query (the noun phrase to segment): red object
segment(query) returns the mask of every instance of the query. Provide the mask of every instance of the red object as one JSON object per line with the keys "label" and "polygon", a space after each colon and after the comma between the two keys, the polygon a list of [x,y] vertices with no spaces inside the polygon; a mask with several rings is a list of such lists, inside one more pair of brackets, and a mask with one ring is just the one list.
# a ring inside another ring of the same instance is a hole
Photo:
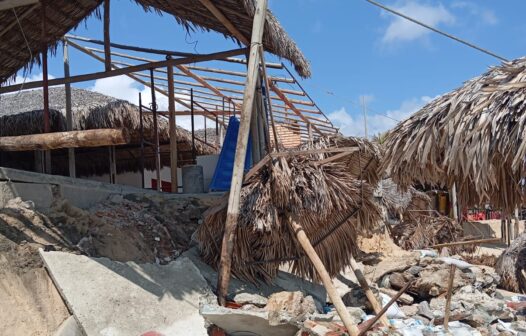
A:
{"label": "red object", "polygon": [[214,325],[214,326],[211,327],[209,334],[211,336],[226,336],[226,332],[222,329]]}
{"label": "red object", "polygon": [[[171,182],[161,180],[161,190],[164,192],[170,192],[172,191]],[[152,177],[151,182],[152,189],[156,190],[157,188],[157,179],[153,179]]]}
{"label": "red object", "polygon": [[237,309],[241,308],[242,306],[242,305],[233,301],[227,301],[226,304],[226,308]]}
{"label": "red object", "polygon": [[514,310],[519,311],[517,310],[522,310],[526,309],[526,302],[518,302],[508,301],[506,306]]}
{"label": "red object", "polygon": [[164,336],[164,335],[155,331],[149,331],[147,332],[142,334],[141,336]]}

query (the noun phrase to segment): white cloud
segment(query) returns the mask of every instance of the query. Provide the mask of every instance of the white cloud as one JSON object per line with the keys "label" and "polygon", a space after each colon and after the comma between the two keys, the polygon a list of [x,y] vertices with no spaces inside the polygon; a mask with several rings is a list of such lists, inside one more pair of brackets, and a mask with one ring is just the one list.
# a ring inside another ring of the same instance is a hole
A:
{"label": "white cloud", "polygon": [[[141,93],[142,105],[146,106],[150,106],[152,100],[150,88],[145,86],[141,85],[132,79],[126,76],[117,76],[96,80],[93,86],[89,88],[90,90],[104,94],[109,96],[128,101],[136,105],[139,105],[139,93]],[[156,99],[158,110],[163,111],[168,110],[168,98],[160,93],[156,93]],[[177,125],[189,130],[191,129],[191,118],[186,116],[179,116],[176,120]],[[199,129],[204,127],[203,117],[199,116],[194,117],[195,125],[195,129]],[[176,111],[186,111],[188,108],[176,102]],[[176,97],[188,99],[188,96],[176,93]]]}
{"label": "white cloud", "polygon": [[[31,74],[26,77],[25,77],[19,73],[17,75],[13,84],[23,84],[28,83],[34,81],[39,81],[43,80],[43,73],[41,72],[36,74]],[[48,74],[48,79],[52,79],[57,78],[51,74]],[[33,89],[23,89],[23,86],[21,91],[32,90],[41,90],[41,88]]]}
{"label": "white cloud", "polygon": [[[413,98],[402,102],[401,106],[394,110],[389,110],[382,114],[370,111],[367,114],[367,119],[368,135],[369,137],[386,131],[394,127],[398,122],[403,120],[420,109],[420,108],[433,99],[433,98],[425,96],[418,98]],[[328,118],[332,121],[335,126],[340,128],[341,133],[345,135],[364,136],[364,130],[365,128],[363,115],[361,112],[354,115],[352,115],[343,107],[329,114]]]}
{"label": "white cloud", "polygon": [[498,23],[498,19],[496,15],[492,10],[482,7],[477,4],[472,2],[462,1],[457,1],[452,4],[452,8],[466,10],[470,15],[474,16],[478,19],[481,19],[483,23],[490,25],[495,25]]}
{"label": "white cloud", "polygon": [[[436,5],[424,4],[413,0],[406,1],[404,5],[394,8],[399,12],[433,27],[437,27],[441,25],[452,25],[455,21],[455,16],[441,4]],[[386,44],[391,44],[395,42],[412,41],[422,38],[431,33],[431,31],[401,17],[390,14],[384,14],[389,16],[390,22],[382,38],[382,42]]]}

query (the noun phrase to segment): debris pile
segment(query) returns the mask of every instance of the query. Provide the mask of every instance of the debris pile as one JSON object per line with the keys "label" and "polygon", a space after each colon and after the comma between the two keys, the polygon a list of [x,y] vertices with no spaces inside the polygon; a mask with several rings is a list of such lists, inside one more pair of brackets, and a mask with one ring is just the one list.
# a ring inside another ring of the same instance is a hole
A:
{"label": "debris pile", "polygon": [[[461,224],[454,220],[442,215],[432,215],[420,213],[411,213],[400,223],[392,227],[391,232],[394,242],[405,250],[413,250],[430,248],[434,245],[446,243],[462,241],[471,239],[464,235],[464,230]],[[473,253],[476,248],[472,245],[451,246],[451,253],[458,254],[463,252],[468,253]]]}

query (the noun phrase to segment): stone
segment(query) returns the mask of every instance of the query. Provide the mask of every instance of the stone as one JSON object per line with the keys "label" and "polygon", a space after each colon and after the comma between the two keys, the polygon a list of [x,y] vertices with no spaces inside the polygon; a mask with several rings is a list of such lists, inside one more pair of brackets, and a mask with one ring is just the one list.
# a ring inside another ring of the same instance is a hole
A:
{"label": "stone", "polygon": [[[403,293],[399,298],[397,301],[398,302],[405,305],[410,305],[414,303],[414,298],[411,296],[405,293]],[[397,293],[397,291],[387,288],[378,288],[379,292],[383,293],[391,297],[394,297]]]}
{"label": "stone", "polygon": [[[352,321],[354,324],[358,324],[362,322],[366,317],[367,316],[365,312],[361,309],[356,307],[346,307],[348,311]],[[332,321],[337,321],[341,323],[342,323],[341,317],[339,315],[335,309],[326,314],[333,317]]]}
{"label": "stone", "polygon": [[70,316],[64,321],[54,333],[53,336],[83,336],[83,333],[73,315]]}
{"label": "stone", "polygon": [[418,275],[423,269],[423,267],[415,265],[413,266],[411,266],[408,270],[407,268],[406,272],[414,276]]}
{"label": "stone", "polygon": [[86,335],[141,335],[148,331],[161,333],[165,336],[180,335],[181,329],[189,336],[207,336],[204,318],[199,313],[199,303],[212,299],[213,295],[205,280],[191,261],[187,258],[181,257],[167,265],[142,264],[114,262],[106,258],[90,258],[86,256],[60,252],[45,252],[41,249],[39,252],[56,286],[79,325]]}
{"label": "stone", "polygon": [[418,310],[419,306],[418,304],[412,304],[414,305],[409,305],[401,306],[400,308],[405,315],[409,317],[411,317],[418,314]]}
{"label": "stone", "polygon": [[247,293],[240,293],[235,295],[234,300],[237,303],[242,305],[251,304],[256,306],[263,307],[267,305],[268,301],[268,299],[262,296],[257,294]]}
{"label": "stone", "polygon": [[334,336],[347,335],[344,328],[341,324],[330,322],[321,322],[309,320],[304,321],[302,330],[305,332],[300,335],[308,334],[310,336]]}
{"label": "stone", "polygon": [[417,314],[425,317],[430,320],[434,318],[434,316],[430,306],[428,302],[426,301],[422,301],[422,302],[418,304]]}
{"label": "stone", "polygon": [[292,336],[296,334],[299,328],[290,324],[270,325],[268,318],[268,311],[252,311],[236,309],[232,309],[219,306],[215,304],[208,304],[201,307],[200,313],[208,322],[217,326],[224,330],[229,335],[257,335],[280,336]]}
{"label": "stone", "polygon": [[268,298],[268,302],[264,309],[268,312],[269,324],[272,325],[278,325],[286,323],[294,323],[305,320],[307,315],[316,312],[316,308],[313,299],[304,298],[303,293],[298,291],[294,292],[287,292],[274,293]]}

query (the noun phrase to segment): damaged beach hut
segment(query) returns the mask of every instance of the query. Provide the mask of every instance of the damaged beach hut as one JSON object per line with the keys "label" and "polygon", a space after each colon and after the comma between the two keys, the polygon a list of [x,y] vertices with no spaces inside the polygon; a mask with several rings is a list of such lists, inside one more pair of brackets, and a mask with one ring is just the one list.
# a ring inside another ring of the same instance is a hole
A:
{"label": "damaged beach hut", "polygon": [[[154,147],[143,145],[147,142],[152,143],[156,137],[152,114],[141,116],[139,108],[131,103],[88,90],[71,88],[72,106],[72,130],[125,130],[127,142],[116,146],[73,148],[75,157],[74,166],[75,176],[103,180],[108,179],[111,171],[111,155],[114,150],[117,183],[140,186],[142,174],[151,175],[156,170]],[[16,93],[3,95],[0,100],[0,137],[10,137],[43,133],[42,90],[29,90]],[[206,144],[202,139],[192,142],[191,132],[177,126],[178,166],[194,163],[192,144],[194,142],[196,155],[214,154],[217,150],[213,144]],[[39,150],[0,150],[0,166],[31,171],[40,171],[38,156]],[[67,130],[65,87],[57,87],[49,89],[50,119],[50,132],[63,132]],[[161,168],[170,166],[169,137],[169,126],[166,118],[158,118],[158,127]],[[58,149],[51,152],[51,174],[69,176],[68,149]],[[4,139],[0,143],[5,144]]]}

